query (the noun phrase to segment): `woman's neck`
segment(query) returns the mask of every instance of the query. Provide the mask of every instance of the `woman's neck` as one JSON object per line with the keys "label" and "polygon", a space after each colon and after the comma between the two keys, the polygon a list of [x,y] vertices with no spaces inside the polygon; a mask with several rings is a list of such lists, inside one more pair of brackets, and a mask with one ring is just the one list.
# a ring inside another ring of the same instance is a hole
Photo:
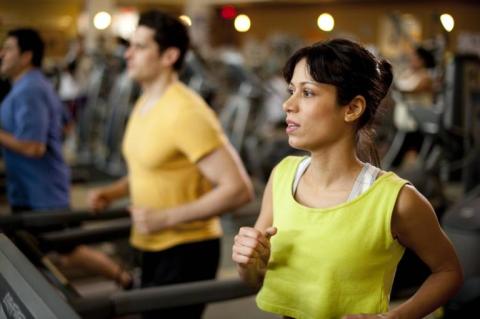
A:
{"label": "woman's neck", "polygon": [[334,149],[312,152],[311,155],[312,159],[308,169],[305,173],[305,177],[309,180],[315,181],[316,188],[324,189],[342,187],[347,184],[350,185],[355,179],[362,168],[363,164],[356,156],[354,147],[345,145],[345,146],[340,145],[332,148]]}

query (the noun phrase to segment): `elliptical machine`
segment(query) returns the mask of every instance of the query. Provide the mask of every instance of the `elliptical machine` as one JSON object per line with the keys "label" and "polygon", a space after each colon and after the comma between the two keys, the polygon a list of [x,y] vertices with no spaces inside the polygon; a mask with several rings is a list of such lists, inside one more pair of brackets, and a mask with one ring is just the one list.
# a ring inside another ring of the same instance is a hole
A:
{"label": "elliptical machine", "polygon": [[446,212],[442,221],[442,225],[455,247],[464,271],[465,282],[459,293],[445,306],[445,318],[480,318],[480,257],[478,253],[480,249],[480,182],[478,178],[480,162],[480,58],[476,56],[457,56],[449,67],[452,69],[450,81],[460,84],[461,86],[446,92],[455,97],[450,119],[463,131],[465,136],[464,143],[465,156],[462,165],[462,178],[465,194],[464,198]]}

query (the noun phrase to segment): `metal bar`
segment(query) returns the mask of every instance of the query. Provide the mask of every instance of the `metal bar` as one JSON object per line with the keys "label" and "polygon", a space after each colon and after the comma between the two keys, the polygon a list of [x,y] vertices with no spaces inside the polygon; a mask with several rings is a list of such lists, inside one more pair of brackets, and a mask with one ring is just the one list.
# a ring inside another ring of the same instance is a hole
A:
{"label": "metal bar", "polygon": [[255,294],[257,290],[248,286],[238,278],[233,279],[211,280],[170,285],[166,286],[141,289],[116,293],[111,296],[116,315],[124,315],[166,308],[223,301],[248,296]]}
{"label": "metal bar", "polygon": [[108,241],[119,238],[125,238],[130,234],[131,222],[129,218],[124,218],[124,219],[99,227],[88,229],[83,228],[69,229],[40,234],[38,237],[43,248],[47,250],[56,250],[75,247],[81,244],[87,244],[96,243],[104,241]]}

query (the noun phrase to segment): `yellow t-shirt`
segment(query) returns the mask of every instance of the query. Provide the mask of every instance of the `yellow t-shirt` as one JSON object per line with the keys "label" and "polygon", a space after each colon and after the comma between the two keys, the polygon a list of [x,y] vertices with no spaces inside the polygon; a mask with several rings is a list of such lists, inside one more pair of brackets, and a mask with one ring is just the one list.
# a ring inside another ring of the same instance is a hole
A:
{"label": "yellow t-shirt", "polygon": [[271,255],[263,285],[257,297],[257,305],[263,310],[298,319],[337,319],[347,314],[378,313],[387,311],[390,291],[397,265],[405,249],[391,236],[391,216],[400,190],[407,182],[390,172],[379,177],[369,189],[354,199],[331,208],[309,208],[298,203],[292,195],[292,185],[297,167],[301,161],[302,157],[287,157],[276,167],[273,177],[273,225],[277,227],[278,233],[271,238]]}
{"label": "yellow t-shirt", "polygon": [[[194,201],[210,190],[212,186],[196,167],[196,162],[216,149],[223,146],[226,140],[215,114],[198,95],[180,82],[176,82],[168,87],[164,94],[152,108],[142,114],[140,110],[142,98],[137,102],[129,120],[123,142],[123,151],[128,167],[128,176],[132,205],[162,210]],[[130,241],[133,246],[145,251],[157,251],[166,249],[179,244],[217,238],[223,235],[218,217],[181,224],[149,235],[138,234],[133,227]]]}

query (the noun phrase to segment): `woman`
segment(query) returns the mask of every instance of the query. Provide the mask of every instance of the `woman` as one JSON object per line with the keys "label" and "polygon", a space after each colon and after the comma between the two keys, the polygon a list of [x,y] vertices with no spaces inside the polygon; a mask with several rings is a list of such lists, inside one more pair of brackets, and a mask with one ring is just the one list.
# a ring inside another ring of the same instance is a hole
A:
{"label": "woman", "polygon": [[[371,138],[371,126],[379,104],[386,94],[392,80],[391,65],[384,60],[380,61],[362,47],[348,40],[336,39],[300,49],[288,60],[283,74],[289,86],[290,98],[284,103],[289,143],[292,147],[310,152],[308,157],[287,157],[276,166],[265,189],[261,212],[254,228],[242,227],[235,239],[232,256],[242,280],[260,289],[256,304],[263,310],[294,318],[421,318],[436,309],[451,297],[462,284],[462,272],[452,245],[440,228],[432,207],[414,187],[391,172],[383,171],[366,162],[379,163],[373,144],[366,144]],[[396,267],[406,247],[412,249],[431,269],[432,273],[414,296],[394,310],[388,311],[389,296]]]}
{"label": "woman", "polygon": [[395,74],[394,85],[395,89],[392,94],[393,99],[395,100],[394,121],[396,128],[406,135],[400,149],[392,162],[392,166],[397,167],[403,164],[410,164],[414,163],[421,149],[424,138],[424,134],[419,129],[419,125],[410,112],[410,109],[430,109],[434,108],[435,96],[435,83],[433,74],[436,63],[433,54],[425,48],[418,46],[411,54],[409,59],[410,63],[408,68]]}
{"label": "woman", "polygon": [[434,103],[435,90],[434,83],[433,71],[436,65],[435,59],[432,53],[426,49],[418,45],[411,54],[409,67],[402,72],[396,77],[395,84],[396,88],[403,94],[405,103],[417,106],[428,107],[432,107]]}

